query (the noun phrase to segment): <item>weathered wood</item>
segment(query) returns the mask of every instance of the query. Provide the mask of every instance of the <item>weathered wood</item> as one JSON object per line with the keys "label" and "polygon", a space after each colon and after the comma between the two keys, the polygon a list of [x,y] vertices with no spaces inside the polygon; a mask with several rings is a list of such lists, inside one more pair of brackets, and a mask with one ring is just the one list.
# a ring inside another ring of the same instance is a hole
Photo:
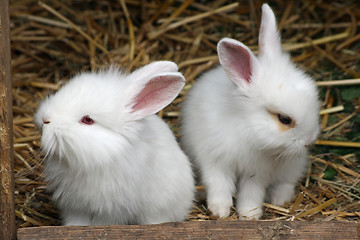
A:
{"label": "weathered wood", "polygon": [[354,239],[358,240],[360,236],[360,223],[332,221],[328,222],[314,222],[308,221],[304,222],[296,221],[292,222],[278,221],[205,221],[201,222],[197,221],[195,222],[169,223],[154,225],[133,225],[84,227],[46,227],[24,228],[18,230],[18,240],[35,239],[50,239],[54,240],[59,239],[155,239],[295,239],[299,240],[304,239]]}
{"label": "weathered wood", "polygon": [[10,54],[9,9],[9,4],[8,0],[0,0],[0,78],[0,239],[4,240],[7,239],[16,239],[16,231],[14,207],[14,191],[13,168],[13,148],[12,125],[12,106],[11,87]]}

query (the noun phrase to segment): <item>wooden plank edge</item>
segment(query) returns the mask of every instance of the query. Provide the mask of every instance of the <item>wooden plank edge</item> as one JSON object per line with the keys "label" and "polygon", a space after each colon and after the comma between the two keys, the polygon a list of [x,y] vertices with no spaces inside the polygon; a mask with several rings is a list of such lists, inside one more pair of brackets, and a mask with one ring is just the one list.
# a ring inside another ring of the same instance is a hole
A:
{"label": "wooden plank edge", "polygon": [[12,104],[11,62],[10,43],[10,28],[9,5],[9,0],[0,0],[0,79],[0,240],[16,239],[16,227],[14,209],[15,209],[14,200],[14,163],[13,158],[14,154],[13,151]]}
{"label": "wooden plank edge", "polygon": [[356,240],[360,239],[360,223],[347,221],[246,221],[223,221],[200,221],[186,222],[168,223],[149,225],[122,225],[100,226],[87,227],[85,226],[65,226],[31,227],[18,229],[18,240],[37,239],[51,239],[55,240],[60,239],[154,239],[295,239],[299,240],[304,239],[352,239]]}

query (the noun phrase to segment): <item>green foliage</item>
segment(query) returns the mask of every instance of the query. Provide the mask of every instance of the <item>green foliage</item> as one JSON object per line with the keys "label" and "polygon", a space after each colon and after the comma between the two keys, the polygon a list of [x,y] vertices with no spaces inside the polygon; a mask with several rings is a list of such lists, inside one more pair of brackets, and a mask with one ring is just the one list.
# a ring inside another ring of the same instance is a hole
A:
{"label": "green foliage", "polygon": [[349,154],[354,153],[354,148],[340,147],[335,148],[333,147],[329,147],[328,150],[328,152],[332,153],[336,155],[343,156]]}
{"label": "green foliage", "polygon": [[337,174],[337,171],[334,169],[328,166],[325,170],[324,172],[323,179],[328,180],[334,180]]}
{"label": "green foliage", "polygon": [[349,101],[353,100],[358,97],[360,96],[360,87],[352,86],[354,87],[351,87],[345,88],[341,90],[341,98],[345,101]]}
{"label": "green foliage", "polygon": [[351,111],[351,114],[354,110],[354,105],[350,102],[345,102],[344,105],[344,110],[345,112],[350,113]]}

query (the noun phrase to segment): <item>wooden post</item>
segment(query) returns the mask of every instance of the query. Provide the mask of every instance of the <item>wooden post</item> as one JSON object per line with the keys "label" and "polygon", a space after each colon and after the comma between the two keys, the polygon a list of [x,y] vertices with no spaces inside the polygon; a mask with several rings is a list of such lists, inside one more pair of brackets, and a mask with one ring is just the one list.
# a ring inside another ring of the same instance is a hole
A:
{"label": "wooden post", "polygon": [[14,157],[13,150],[12,106],[11,81],[11,67],[10,44],[10,35],[9,2],[8,0],[0,0],[0,79],[0,239],[4,240],[9,239],[16,239],[16,231],[14,198],[13,157]]}

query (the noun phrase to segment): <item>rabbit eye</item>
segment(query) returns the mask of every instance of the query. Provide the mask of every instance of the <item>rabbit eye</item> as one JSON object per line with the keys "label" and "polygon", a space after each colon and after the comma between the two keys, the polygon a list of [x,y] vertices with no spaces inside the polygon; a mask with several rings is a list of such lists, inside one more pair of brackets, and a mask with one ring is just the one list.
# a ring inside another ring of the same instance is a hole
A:
{"label": "rabbit eye", "polygon": [[80,121],[82,123],[87,125],[91,125],[95,123],[95,121],[87,115],[85,116],[83,116]]}
{"label": "rabbit eye", "polygon": [[280,114],[277,114],[278,120],[283,124],[289,126],[293,126],[293,122],[292,118],[288,117],[289,116],[284,116]]}

